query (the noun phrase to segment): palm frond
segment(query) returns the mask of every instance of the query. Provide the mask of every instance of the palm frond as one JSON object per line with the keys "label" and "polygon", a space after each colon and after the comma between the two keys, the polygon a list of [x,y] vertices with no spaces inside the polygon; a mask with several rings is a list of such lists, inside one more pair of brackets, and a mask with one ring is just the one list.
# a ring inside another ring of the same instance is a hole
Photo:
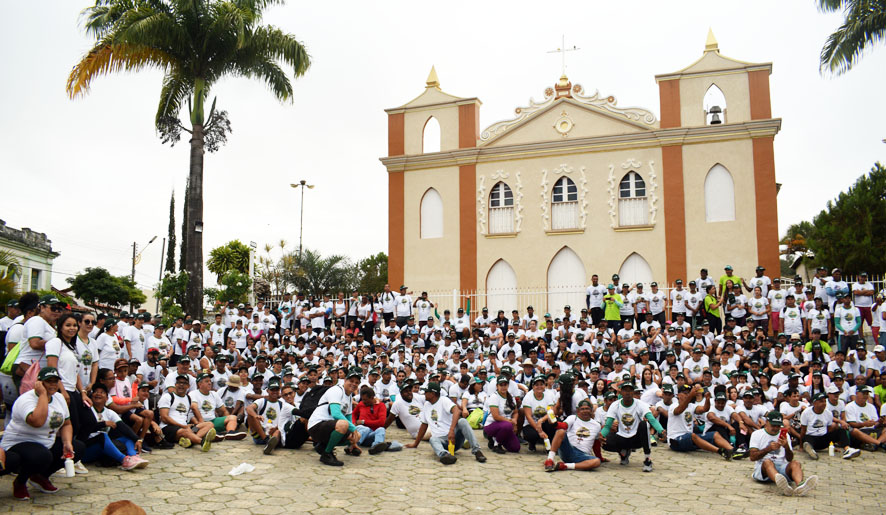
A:
{"label": "palm frond", "polygon": [[184,76],[179,68],[173,68],[164,77],[156,118],[158,121],[161,117],[168,116],[177,116],[180,112],[182,104],[188,97],[193,88],[193,82]]}
{"label": "palm frond", "polygon": [[882,0],[875,1],[851,2],[853,4],[865,4],[847,7],[844,23],[832,34],[828,38],[821,52],[820,59],[820,70],[829,72],[835,75],[840,75],[851,69],[871,46],[881,42],[886,36],[886,1]]}
{"label": "palm frond", "polygon": [[262,26],[255,29],[250,42],[253,53],[260,55],[271,55],[275,60],[280,60],[292,67],[295,77],[300,77],[307,71],[311,63],[311,59],[305,47],[294,35],[288,34],[273,26]]}
{"label": "palm frond", "polygon": [[823,12],[834,12],[843,8],[844,3],[846,3],[846,0],[817,0],[818,9]]}
{"label": "palm frond", "polygon": [[91,83],[96,77],[120,71],[137,71],[149,67],[157,67],[164,70],[174,64],[174,60],[165,52],[152,48],[121,43],[115,44],[102,41],[89,51],[72,70],[67,81],[66,90],[71,99],[87,93]]}

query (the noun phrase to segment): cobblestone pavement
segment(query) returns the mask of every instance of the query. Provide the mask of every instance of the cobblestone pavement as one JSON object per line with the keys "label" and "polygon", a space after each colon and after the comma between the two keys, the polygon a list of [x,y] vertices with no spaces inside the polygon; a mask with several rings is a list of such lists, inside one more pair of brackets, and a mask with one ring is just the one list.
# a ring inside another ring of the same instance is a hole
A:
{"label": "cobblestone pavement", "polygon": [[[594,472],[543,472],[543,453],[531,454],[524,447],[519,454],[498,455],[488,451],[478,431],[489,462],[479,465],[466,450],[460,450],[458,463],[447,467],[434,460],[427,441],[418,448],[354,458],[337,451],[345,466],[338,469],[322,465],[313,451],[278,449],[273,456],[263,456],[261,447],[246,441],[217,443],[208,454],[194,448],[155,452],[147,469],[131,472],[91,465],[89,474],[72,478],[52,477],[61,490],[53,496],[31,489],[32,502],[14,501],[9,476],[0,479],[0,512],[97,513],[110,502],[128,498],[150,513],[169,514],[237,513],[270,514],[298,512],[321,513],[451,513],[489,511],[508,513],[597,513],[652,512],[769,514],[774,513],[845,512],[849,506],[859,513],[886,513],[886,497],[877,494],[882,476],[886,475],[886,453],[866,453],[850,462],[824,454],[819,461],[810,461],[803,452],[797,454],[807,474],[817,474],[822,480],[809,498],[777,496],[773,486],[757,484],[749,476],[753,466],[747,461],[725,463],[719,456],[701,452],[679,454],[660,447],[653,449],[654,473],[642,473],[642,452],[633,454],[629,467],[610,462]],[[255,465],[256,471],[235,477],[228,475],[230,468],[243,462]],[[391,429],[388,437],[404,443],[411,441],[403,430]]]}

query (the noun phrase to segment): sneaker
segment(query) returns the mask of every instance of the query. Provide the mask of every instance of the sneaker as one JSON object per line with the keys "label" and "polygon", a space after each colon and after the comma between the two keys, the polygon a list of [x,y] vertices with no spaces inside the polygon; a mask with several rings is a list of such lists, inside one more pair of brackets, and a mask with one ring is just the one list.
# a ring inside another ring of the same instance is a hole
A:
{"label": "sneaker", "polygon": [[344,463],[337,459],[333,453],[322,452],[320,458],[320,462],[326,465],[333,466],[342,466]]}
{"label": "sneaker", "polygon": [[734,451],[731,449],[721,449],[720,448],[719,453],[726,461],[730,461],[733,460]]}
{"label": "sneaker", "polygon": [[777,473],[775,477],[775,483],[778,489],[786,496],[794,496],[794,491],[791,487],[787,479],[784,475]]}
{"label": "sneaker", "polygon": [[462,448],[466,450],[471,448],[470,442],[468,442],[467,440],[463,443]]}
{"label": "sneaker", "polygon": [[130,471],[136,468],[137,463],[134,456],[124,456],[122,463],[120,468],[125,471]]}
{"label": "sneaker", "polygon": [[504,449],[502,445],[497,445],[492,449],[494,453],[501,454],[506,454],[507,451]]}
{"label": "sneaker", "polygon": [[810,458],[814,460],[818,460],[819,458],[818,454],[817,453],[813,447],[810,442],[806,441],[808,442],[803,442],[803,448]]}
{"label": "sneaker", "polygon": [[49,481],[49,479],[41,475],[32,475],[29,480],[30,483],[38,488],[45,493],[56,493],[59,489]]}
{"label": "sneaker", "polygon": [[562,462],[558,462],[555,470],[558,471],[563,471],[568,469],[566,463]]}
{"label": "sneaker", "polygon": [[142,447],[141,452],[144,453],[148,453],[148,454],[152,453],[152,448],[147,446],[143,444]]}
{"label": "sneaker", "polygon": [[876,452],[877,448],[878,447],[874,444],[863,444],[862,448],[866,451],[872,452]]}
{"label": "sneaker", "polygon": [[191,440],[187,438],[183,437],[181,438],[180,438],[178,443],[181,447],[186,448],[190,447],[192,444]]}
{"label": "sneaker", "polygon": [[748,456],[748,452],[746,448],[742,447],[738,447],[740,448],[734,450],[733,453],[733,460],[740,460],[745,458]]}
{"label": "sneaker", "polygon": [[652,472],[653,470],[653,464],[651,459],[647,458],[646,458],[643,463],[643,472]]}
{"label": "sneaker", "polygon": [[215,439],[216,433],[214,428],[212,428],[204,435],[201,447],[201,452],[207,452],[210,450],[213,440]]}
{"label": "sneaker", "polygon": [[226,437],[227,431],[220,431],[222,432],[218,432],[213,440],[214,443],[222,441],[226,439]]}
{"label": "sneaker", "polygon": [[345,454],[350,456],[357,457],[361,455],[363,451],[359,448],[355,448],[347,447],[345,449]]}
{"label": "sneaker", "polygon": [[76,474],[88,474],[88,469],[83,465],[81,461],[78,461],[74,463],[74,469]]}
{"label": "sneaker", "polygon": [[544,463],[544,470],[547,472],[552,472],[556,470],[556,466],[555,462],[551,459],[546,459]]}
{"label": "sneaker", "polygon": [[154,447],[158,449],[162,449],[166,450],[174,448],[174,444],[169,442],[165,439],[155,443]]}
{"label": "sneaker", "polygon": [[528,450],[531,452],[536,452],[537,448],[536,449],[536,444],[533,442],[528,444]]}
{"label": "sneaker", "polygon": [[247,435],[246,432],[240,431],[230,431],[225,434],[225,439],[228,440],[240,440],[244,439]]}
{"label": "sneaker", "polygon": [[861,451],[859,449],[848,447],[844,452],[842,456],[843,459],[851,459],[856,457],[860,455]]}
{"label": "sneaker", "polygon": [[657,441],[655,437],[650,437],[650,446],[655,447],[657,447]]}
{"label": "sneaker", "polygon": [[270,455],[276,448],[279,442],[279,438],[277,435],[269,437],[268,441],[264,448],[263,453],[265,455]]}
{"label": "sneaker", "polygon": [[370,447],[369,451],[368,451],[370,455],[376,455],[380,453],[386,451],[389,446],[389,444],[385,442],[381,442]]}
{"label": "sneaker", "polygon": [[818,482],[818,478],[815,474],[805,479],[802,483],[798,485],[794,491],[795,495],[800,496],[804,496],[814,489]]}
{"label": "sneaker", "polygon": [[475,460],[481,463],[486,463],[487,459],[484,454],[480,451],[479,450],[474,454]]}
{"label": "sneaker", "polygon": [[494,450],[495,446],[494,440],[492,438],[488,438],[487,440],[488,444],[488,448],[491,450]]}
{"label": "sneaker", "polygon": [[135,456],[134,458],[136,459],[137,463],[135,468],[138,469],[142,469],[146,468],[149,464],[150,462],[140,456]]}
{"label": "sneaker", "polygon": [[457,458],[453,455],[447,453],[440,456],[440,462],[444,464],[445,465],[449,465],[454,464],[457,460]]}
{"label": "sneaker", "polygon": [[26,501],[30,499],[30,495],[26,483],[22,484],[18,484],[17,482],[13,482],[13,495],[15,499],[20,500]]}
{"label": "sneaker", "polygon": [[624,466],[628,465],[629,463],[629,458],[631,453],[630,449],[625,451],[619,451],[620,460],[620,464]]}

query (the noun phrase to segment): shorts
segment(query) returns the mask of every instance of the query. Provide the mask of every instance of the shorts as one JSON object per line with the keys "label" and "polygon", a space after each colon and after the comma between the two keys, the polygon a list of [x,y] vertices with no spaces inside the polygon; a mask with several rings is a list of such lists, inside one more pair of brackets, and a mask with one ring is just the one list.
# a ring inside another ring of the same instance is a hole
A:
{"label": "shorts", "polygon": [[226,417],[217,417],[211,420],[213,425],[213,426],[217,433],[225,430],[225,423]]}
{"label": "shorts", "polygon": [[[679,452],[689,452],[699,449],[692,440],[692,433],[686,433],[676,438],[669,438],[669,443],[671,450]],[[715,432],[710,432],[703,434],[698,434],[698,436],[707,442],[713,444],[714,436]]]}
{"label": "shorts", "polygon": [[[762,468],[762,460],[752,474],[752,478],[757,481],[763,483],[768,483],[772,481],[763,473]],[[788,462],[779,460],[780,461],[770,460],[773,464],[777,472],[778,473],[786,477],[787,477],[786,469],[788,465]]]}
{"label": "shorts", "polygon": [[589,455],[573,447],[568,440],[568,438],[564,437],[561,444],[558,452],[564,463],[579,463],[590,460],[597,460],[596,456]]}
{"label": "shorts", "polygon": [[166,441],[172,443],[177,443],[178,439],[177,438],[177,431],[182,428],[175,426],[167,425],[162,428],[162,432]]}
{"label": "shorts", "polygon": [[308,429],[308,433],[316,446],[325,446],[329,441],[331,433],[334,431],[337,420],[331,419],[333,420],[325,420],[318,423]]}

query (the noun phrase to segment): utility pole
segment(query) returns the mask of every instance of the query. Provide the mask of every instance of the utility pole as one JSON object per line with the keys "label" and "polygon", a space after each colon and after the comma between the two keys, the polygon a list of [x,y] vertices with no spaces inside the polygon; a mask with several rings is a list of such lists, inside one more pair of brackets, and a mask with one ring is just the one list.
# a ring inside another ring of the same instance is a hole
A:
{"label": "utility pole", "polygon": [[249,247],[249,277],[251,281],[249,300],[250,304],[254,305],[256,301],[255,298],[254,266],[254,257],[257,246],[256,242],[250,240]]}
{"label": "utility pole", "polygon": [[[134,284],[135,281],[135,271],[136,261],[137,243],[133,241],[132,248],[132,262],[131,279]],[[130,313],[134,310],[132,302],[130,304]]]}
{"label": "utility pole", "polygon": [[[166,240],[165,236],[162,240],[160,268],[158,279],[161,283],[162,281],[164,266],[164,259],[166,247]],[[159,313],[159,290],[155,292],[155,313]],[[158,287],[159,289],[159,282]]]}
{"label": "utility pole", "polygon": [[303,245],[302,246],[303,225],[304,195],[305,188],[313,189],[316,186],[306,184],[306,180],[301,180],[296,184],[291,184],[291,188],[297,188],[301,187],[300,224],[299,240],[299,244],[298,257],[300,263],[301,261]]}
{"label": "utility pole", "polygon": [[[149,245],[155,241],[157,236],[153,236],[150,240],[144,247],[141,252],[137,253],[137,242],[133,242],[132,249],[133,247],[132,262],[131,279],[134,285],[135,283],[135,269],[136,265],[141,259],[142,253],[146,250]],[[130,312],[134,312],[134,305],[130,302]],[[162,257],[161,259],[161,268],[162,266]]]}

